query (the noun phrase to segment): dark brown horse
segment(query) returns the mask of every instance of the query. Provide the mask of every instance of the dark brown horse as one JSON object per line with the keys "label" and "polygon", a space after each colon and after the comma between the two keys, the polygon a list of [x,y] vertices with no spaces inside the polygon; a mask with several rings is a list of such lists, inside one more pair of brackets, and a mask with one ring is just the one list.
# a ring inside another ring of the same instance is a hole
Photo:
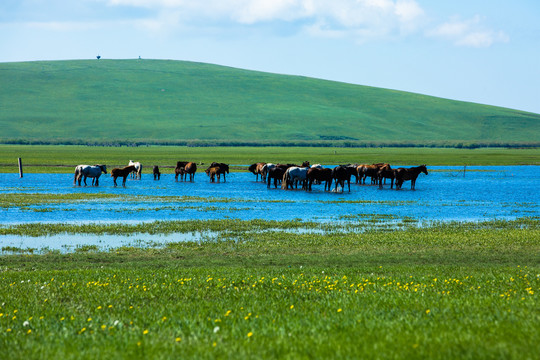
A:
{"label": "dark brown horse", "polygon": [[153,172],[154,180],[160,180],[160,176],[161,174],[158,166],[156,164],[153,168]]}
{"label": "dark brown horse", "polygon": [[339,184],[340,184],[343,190],[342,191],[344,190],[345,181],[349,182],[348,183],[348,190],[350,193],[350,179],[351,175],[350,170],[349,170],[347,165],[340,165],[332,169],[332,177],[334,181],[335,179],[335,187],[334,191],[337,192],[338,183]]}
{"label": "dark brown horse", "polygon": [[248,171],[249,171],[255,175],[256,175],[256,181],[258,181],[258,176],[261,175],[261,180],[264,181],[266,180],[264,178],[263,180],[263,175],[262,171],[265,164],[266,166],[266,163],[264,162],[258,162],[260,163],[255,163],[249,166]]}
{"label": "dark brown horse", "polygon": [[387,178],[391,179],[391,190],[393,187],[395,176],[395,170],[391,168],[392,167],[388,164],[384,164],[384,165],[380,167],[377,176],[379,184],[379,188],[382,189],[383,187],[383,180],[387,179]]}
{"label": "dark brown horse", "polygon": [[396,184],[396,188],[397,190],[401,189],[403,182],[410,180],[411,182],[411,190],[415,190],[415,183],[418,176],[421,173],[428,175],[428,173],[426,165],[421,165],[417,167],[405,168],[399,168],[395,170]]}
{"label": "dark brown horse", "polygon": [[[218,167],[220,168],[220,172],[217,175],[223,174],[224,180],[225,181],[226,181],[225,174],[229,174],[229,165],[224,163],[212,162],[209,167],[210,168],[214,167]],[[219,177],[218,175],[218,179],[219,181]]]}
{"label": "dark brown horse", "polygon": [[114,184],[115,188],[117,186],[116,179],[119,177],[123,177],[123,181],[122,186],[125,187],[126,179],[131,172],[137,171],[136,167],[132,165],[122,168],[116,168],[112,169],[111,173],[111,177],[113,177]]}
{"label": "dark brown horse", "polygon": [[274,179],[274,185],[277,189],[277,185],[281,183],[284,175],[287,169],[288,169],[287,165],[281,165],[277,164],[279,165],[275,165],[272,167],[268,168],[266,173],[267,187],[270,188],[271,180]]}
{"label": "dark brown horse", "polygon": [[326,168],[310,168],[307,172],[307,176],[308,184],[307,191],[312,191],[312,185],[314,181],[319,181],[319,183],[325,182],[325,191],[330,191],[333,178],[332,177],[332,169]]}

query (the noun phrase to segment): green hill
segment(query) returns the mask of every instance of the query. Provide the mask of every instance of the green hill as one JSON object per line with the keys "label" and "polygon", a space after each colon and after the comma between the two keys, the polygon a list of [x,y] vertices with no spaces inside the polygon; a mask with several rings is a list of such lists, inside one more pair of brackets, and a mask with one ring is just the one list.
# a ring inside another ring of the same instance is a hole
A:
{"label": "green hill", "polygon": [[191,62],[156,60],[79,60],[43,62],[0,63],[0,143],[96,143],[107,144],[139,142],[169,144],[182,143],[205,144],[309,144],[322,145],[403,144],[433,145],[478,144],[538,144],[540,140],[540,114],[456,101],[410,93],[295,76],[280,75]]}

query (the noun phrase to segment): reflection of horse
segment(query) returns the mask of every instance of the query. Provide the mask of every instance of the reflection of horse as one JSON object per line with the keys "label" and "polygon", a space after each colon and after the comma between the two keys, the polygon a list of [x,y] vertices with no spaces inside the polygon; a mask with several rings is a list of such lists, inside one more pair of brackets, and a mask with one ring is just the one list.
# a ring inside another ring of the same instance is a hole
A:
{"label": "reflection of horse", "polygon": [[348,183],[348,189],[350,193],[350,180],[351,174],[348,166],[346,165],[340,165],[332,169],[332,177],[335,181],[335,187],[334,191],[337,192],[337,188],[339,183],[342,187],[342,191],[344,191],[344,185],[346,180]]}
{"label": "reflection of horse", "polygon": [[131,172],[137,171],[135,167],[136,166],[131,165],[123,168],[115,168],[111,170],[111,177],[113,177],[114,185],[115,186],[117,186],[116,179],[119,177],[123,177],[123,181],[122,186],[124,186],[125,188],[126,179]]}
{"label": "reflection of horse", "polygon": [[158,166],[156,164],[153,168],[153,172],[154,180],[160,180],[160,176],[161,174]]}
{"label": "reflection of horse", "polygon": [[390,178],[391,180],[391,190],[393,187],[395,176],[395,170],[391,168],[392,167],[388,164],[384,164],[384,165],[380,167],[377,176],[379,184],[379,188],[382,189],[383,187],[383,179]]}
{"label": "reflection of horse", "polygon": [[206,171],[205,169],[206,174],[210,177],[210,182],[215,182],[215,178],[217,177],[217,181],[220,182],[220,175],[223,174],[224,180],[225,181],[226,181],[225,177],[225,173],[229,173],[228,165],[227,167],[223,167],[218,165],[213,165],[215,166],[210,166]]}
{"label": "reflection of horse", "polygon": [[410,180],[411,182],[411,190],[415,190],[415,183],[418,175],[422,172],[428,176],[428,172],[425,164],[420,166],[409,168],[399,168],[395,170],[396,184],[396,189],[401,189],[403,182]]}
{"label": "reflection of horse", "polygon": [[307,177],[308,185],[306,190],[311,191],[312,189],[312,185],[314,181],[318,181],[318,183],[325,181],[325,191],[330,191],[331,186],[332,182],[332,169],[315,167],[311,167],[307,172]]}
{"label": "reflection of horse", "polygon": [[128,166],[134,166],[136,170],[132,173],[132,178],[139,179],[140,181],[141,177],[142,171],[142,166],[140,162],[134,162],[131,160],[129,160],[129,162]]}
{"label": "reflection of horse", "polygon": [[302,182],[302,189],[307,189],[307,175],[308,167],[289,167],[285,172],[283,177],[282,186],[281,184],[282,189],[288,189],[289,187],[293,188],[293,184],[295,184],[295,188],[298,188],[298,182]]}
{"label": "reflection of horse", "polygon": [[175,170],[175,180],[178,181],[178,175],[180,175],[183,182],[186,178],[186,175],[189,175],[189,179],[192,183],[194,181],[194,177],[197,169],[196,163],[192,162],[184,162],[178,161]]}
{"label": "reflection of horse", "polygon": [[78,185],[81,186],[81,180],[84,180],[84,185],[87,186],[86,180],[88,177],[93,178],[92,184],[94,184],[94,178],[95,180],[95,186],[99,186],[99,178],[102,172],[107,174],[106,167],[105,165],[96,165],[92,166],[88,165],[79,165],[75,168],[74,179],[74,186],[78,180]]}
{"label": "reflection of horse", "polygon": [[261,177],[261,180],[264,181],[262,173],[263,168],[266,163],[262,162],[258,162],[260,163],[255,163],[249,166],[248,171],[249,171],[255,175],[256,175],[256,181],[258,181],[258,177],[260,173]]}

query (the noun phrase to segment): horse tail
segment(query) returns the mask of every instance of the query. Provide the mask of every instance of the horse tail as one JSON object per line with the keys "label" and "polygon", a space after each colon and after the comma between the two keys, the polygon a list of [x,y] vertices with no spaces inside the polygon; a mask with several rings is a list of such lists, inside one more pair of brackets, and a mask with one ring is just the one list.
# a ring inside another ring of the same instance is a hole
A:
{"label": "horse tail", "polygon": [[78,178],[79,174],[80,171],[78,165],[75,169],[74,176],[74,185],[76,185],[76,182]]}
{"label": "horse tail", "polygon": [[287,189],[288,187],[288,183],[290,174],[289,171],[285,171],[285,172],[283,176],[281,187],[283,189]]}

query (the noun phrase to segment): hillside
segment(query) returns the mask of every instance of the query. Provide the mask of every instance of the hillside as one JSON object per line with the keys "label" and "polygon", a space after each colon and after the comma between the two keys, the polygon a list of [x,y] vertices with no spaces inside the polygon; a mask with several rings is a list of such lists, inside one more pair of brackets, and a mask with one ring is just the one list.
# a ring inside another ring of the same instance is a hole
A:
{"label": "hillside", "polygon": [[275,144],[357,145],[366,143],[448,145],[477,143],[488,144],[540,144],[540,115],[503,108],[449,100],[416,94],[302,77],[272,74],[191,62],[156,60],[78,60],[44,62],[0,63],[0,142],[41,143],[95,143],[108,144],[138,142],[144,143]]}

